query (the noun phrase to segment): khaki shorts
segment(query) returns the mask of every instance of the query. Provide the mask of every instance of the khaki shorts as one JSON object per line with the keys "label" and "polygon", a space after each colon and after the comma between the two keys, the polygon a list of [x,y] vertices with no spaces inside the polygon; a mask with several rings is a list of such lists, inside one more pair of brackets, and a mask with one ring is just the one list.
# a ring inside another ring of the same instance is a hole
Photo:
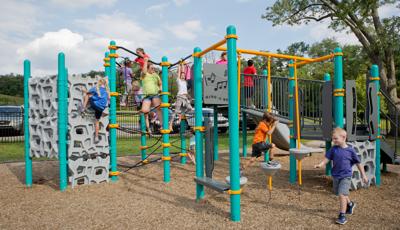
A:
{"label": "khaki shorts", "polygon": [[175,105],[175,113],[178,114],[186,114],[188,112],[192,111],[192,107],[189,100],[187,96],[182,95],[178,95],[177,98]]}

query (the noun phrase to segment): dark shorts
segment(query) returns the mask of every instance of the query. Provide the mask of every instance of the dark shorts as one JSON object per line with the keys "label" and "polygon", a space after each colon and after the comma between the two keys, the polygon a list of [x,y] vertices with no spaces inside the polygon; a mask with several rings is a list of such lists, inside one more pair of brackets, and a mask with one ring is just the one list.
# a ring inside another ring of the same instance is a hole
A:
{"label": "dark shorts", "polygon": [[245,86],[244,89],[244,94],[246,98],[252,97],[254,94],[254,87]]}
{"label": "dark shorts", "polygon": [[161,97],[157,94],[158,95],[146,95],[143,99],[143,101],[147,100],[151,102],[152,100],[152,99],[156,98],[160,98]]}
{"label": "dark shorts", "polygon": [[349,191],[351,186],[351,177],[347,177],[345,178],[339,179],[333,178],[333,190],[334,194],[338,196],[339,195],[343,195],[347,196],[349,195]]}
{"label": "dark shorts", "polygon": [[265,142],[258,142],[260,143],[253,144],[252,147],[252,157],[256,157],[257,158],[262,156],[262,153],[266,151],[272,147],[272,145]]}
{"label": "dark shorts", "polygon": [[91,100],[90,99],[90,104],[92,109],[93,109],[95,113],[95,117],[98,121],[100,119],[102,115],[105,108],[102,108],[98,106]]}

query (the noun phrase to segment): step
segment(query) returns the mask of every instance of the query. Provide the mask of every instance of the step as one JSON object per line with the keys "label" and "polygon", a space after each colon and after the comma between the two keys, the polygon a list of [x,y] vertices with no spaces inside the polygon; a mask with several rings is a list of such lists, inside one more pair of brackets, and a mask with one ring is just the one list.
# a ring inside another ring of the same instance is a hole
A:
{"label": "step", "polygon": [[194,181],[197,183],[205,186],[221,193],[222,193],[230,189],[230,185],[226,183],[214,180],[214,179],[207,177],[200,178],[195,176]]}

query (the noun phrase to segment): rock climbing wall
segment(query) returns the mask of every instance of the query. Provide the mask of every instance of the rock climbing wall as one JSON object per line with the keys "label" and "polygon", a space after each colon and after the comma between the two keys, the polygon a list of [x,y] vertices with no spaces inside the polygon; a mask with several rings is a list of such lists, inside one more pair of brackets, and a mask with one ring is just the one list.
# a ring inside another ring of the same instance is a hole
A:
{"label": "rock climbing wall", "polygon": [[[368,141],[360,142],[354,141],[356,142],[348,142],[347,144],[355,149],[357,154],[359,157],[363,166],[369,182],[368,186],[372,184],[375,184],[376,180],[375,175],[375,167],[376,169],[375,156],[376,153],[375,148],[375,142],[373,141]],[[353,171],[351,189],[354,190],[361,188],[366,185],[363,184],[361,174],[356,166],[354,164],[353,169]]]}
{"label": "rock climbing wall", "polygon": [[[94,111],[88,108],[83,116],[78,109],[83,103],[84,94],[82,92],[82,88],[88,90],[96,85],[98,78],[86,77],[80,75],[68,77],[69,83],[69,103],[68,107],[69,139],[68,156],[69,176],[70,174],[69,180],[72,186],[73,187],[79,184],[87,184],[104,182],[108,181],[110,159],[109,155],[108,136],[107,128],[109,116],[104,116],[100,119],[99,142],[95,143],[94,141],[95,127],[95,121]],[[102,114],[109,114],[108,108]]]}
{"label": "rock climbing wall", "polygon": [[29,82],[29,117],[30,143],[30,153],[31,157],[44,157],[51,158],[58,157],[58,141],[57,114],[58,110],[57,97],[57,76],[49,76],[51,77],[31,78]]}
{"label": "rock climbing wall", "polygon": [[[85,77],[81,75],[73,75],[68,77],[69,100],[68,109],[68,156],[69,178],[72,187],[79,184],[87,184],[104,182],[108,181],[110,157],[109,157],[108,134],[106,128],[108,124],[108,116],[103,116],[100,120],[99,141],[94,143],[95,123],[94,111],[90,109],[86,109],[86,113],[82,114],[78,109],[83,103],[84,96],[82,89],[88,90],[96,85],[99,77]],[[49,76],[51,77],[31,78],[29,84],[29,94],[30,105],[29,114],[31,157],[37,157],[58,158],[58,133],[57,76]],[[108,107],[103,113],[108,115]]]}

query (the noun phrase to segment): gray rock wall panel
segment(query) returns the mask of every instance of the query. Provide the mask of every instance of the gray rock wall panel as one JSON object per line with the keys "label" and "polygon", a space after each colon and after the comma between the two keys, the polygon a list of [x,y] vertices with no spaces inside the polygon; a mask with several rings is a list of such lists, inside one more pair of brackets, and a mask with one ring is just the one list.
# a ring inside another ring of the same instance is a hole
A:
{"label": "gray rock wall panel", "polygon": [[[373,141],[368,141],[360,142],[357,141],[353,142],[348,142],[347,144],[353,147],[355,150],[361,161],[361,165],[362,165],[369,181],[369,182],[368,186],[376,183],[375,170],[377,166],[376,167],[375,157],[376,153],[375,148],[375,142]],[[353,167],[353,171],[351,189],[354,190],[358,189],[363,187],[364,183],[363,185],[361,174],[357,167],[354,165]]]}
{"label": "gray rock wall panel", "polygon": [[[81,75],[73,75],[68,77],[69,91],[68,120],[68,156],[69,178],[71,185],[98,183],[108,181],[110,157],[109,158],[108,133],[105,128],[108,126],[108,116],[105,116],[100,119],[100,129],[99,134],[101,140],[97,143],[94,142],[95,126],[94,110],[88,109],[84,116],[77,110],[83,103],[84,95],[81,88],[88,90],[96,85],[98,77],[85,77]],[[50,77],[31,78],[29,82],[30,101],[29,116],[30,142],[31,149],[30,154],[33,157],[37,157],[58,158],[58,133],[57,76],[48,76]],[[107,108],[104,112],[105,114],[109,113]]]}

